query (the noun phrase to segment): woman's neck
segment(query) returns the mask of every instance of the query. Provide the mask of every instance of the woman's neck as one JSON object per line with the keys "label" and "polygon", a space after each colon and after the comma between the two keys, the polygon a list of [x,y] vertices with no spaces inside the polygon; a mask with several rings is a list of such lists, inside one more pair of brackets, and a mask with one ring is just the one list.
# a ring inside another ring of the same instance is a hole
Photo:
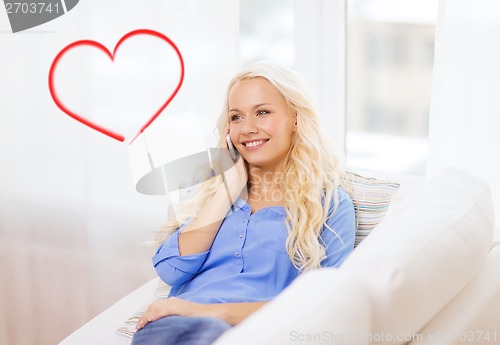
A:
{"label": "woman's neck", "polygon": [[281,191],[280,184],[283,179],[284,175],[284,165],[277,165],[273,167],[268,167],[266,168],[249,165],[248,170],[249,174],[248,183],[249,192],[252,194],[265,195],[269,195],[276,191]]}

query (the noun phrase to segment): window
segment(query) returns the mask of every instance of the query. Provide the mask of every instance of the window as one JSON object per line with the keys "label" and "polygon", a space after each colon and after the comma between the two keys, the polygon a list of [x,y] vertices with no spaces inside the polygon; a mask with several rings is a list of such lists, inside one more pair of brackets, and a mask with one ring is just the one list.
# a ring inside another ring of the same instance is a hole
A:
{"label": "window", "polygon": [[437,0],[348,0],[347,37],[347,85],[346,108],[347,117],[346,150],[349,167],[398,173],[425,174],[428,144],[429,114],[433,63],[434,31],[437,14]]}
{"label": "window", "polygon": [[272,1],[262,0],[240,0],[240,48],[242,65],[246,66],[254,62],[261,60],[271,61],[288,68],[293,68],[295,62],[294,55],[294,21],[293,0],[276,0]]}

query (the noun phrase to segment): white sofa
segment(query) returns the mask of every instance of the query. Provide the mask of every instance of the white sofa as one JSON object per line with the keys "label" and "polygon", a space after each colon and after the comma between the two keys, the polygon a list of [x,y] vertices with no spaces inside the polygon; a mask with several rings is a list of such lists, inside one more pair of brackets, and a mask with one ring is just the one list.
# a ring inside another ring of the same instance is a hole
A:
{"label": "white sofa", "polygon": [[[462,170],[450,168],[427,182],[399,204],[355,250],[339,270],[325,269],[304,274],[273,301],[221,337],[216,345],[266,344],[271,345],[304,343],[313,344],[461,344],[465,343],[488,344],[500,343],[500,246],[493,241],[494,227],[494,212],[489,188],[484,182]],[[130,294],[64,339],[60,344],[130,344],[130,338],[115,332],[125,320],[152,300],[158,280],[154,279]]]}

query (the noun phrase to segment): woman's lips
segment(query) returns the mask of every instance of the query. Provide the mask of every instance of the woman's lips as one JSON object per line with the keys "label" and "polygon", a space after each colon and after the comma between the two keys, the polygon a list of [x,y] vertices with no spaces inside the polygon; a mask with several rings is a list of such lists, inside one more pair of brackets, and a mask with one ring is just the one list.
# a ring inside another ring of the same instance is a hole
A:
{"label": "woman's lips", "polygon": [[[245,144],[243,144],[244,148],[248,151],[254,151],[260,148],[264,145],[270,140],[268,139],[264,140],[256,141],[252,142],[252,146],[248,146]],[[257,142],[261,142],[257,144],[254,143]]]}

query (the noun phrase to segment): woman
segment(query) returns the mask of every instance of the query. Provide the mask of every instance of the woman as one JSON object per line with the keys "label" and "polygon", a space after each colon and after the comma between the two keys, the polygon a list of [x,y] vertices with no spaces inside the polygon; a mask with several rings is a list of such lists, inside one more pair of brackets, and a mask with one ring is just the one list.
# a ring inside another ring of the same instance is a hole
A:
{"label": "woman", "polygon": [[[257,63],[235,75],[228,88],[224,108],[217,125],[220,143],[238,151],[239,157],[230,169],[221,169],[222,157],[216,158],[211,178],[192,192],[187,202],[183,203],[177,221],[167,225],[160,235],[160,246],[153,259],[158,274],[172,289],[168,299],[153,303],[140,319],[133,344],[210,344],[223,332],[241,321],[273,298],[291,283],[301,272],[321,267],[338,267],[353,249],[355,234],[355,218],[353,204],[347,192],[347,180],[332,147],[320,130],[317,116],[297,76],[292,72],[271,64]],[[214,177],[214,170],[224,172]]]}

